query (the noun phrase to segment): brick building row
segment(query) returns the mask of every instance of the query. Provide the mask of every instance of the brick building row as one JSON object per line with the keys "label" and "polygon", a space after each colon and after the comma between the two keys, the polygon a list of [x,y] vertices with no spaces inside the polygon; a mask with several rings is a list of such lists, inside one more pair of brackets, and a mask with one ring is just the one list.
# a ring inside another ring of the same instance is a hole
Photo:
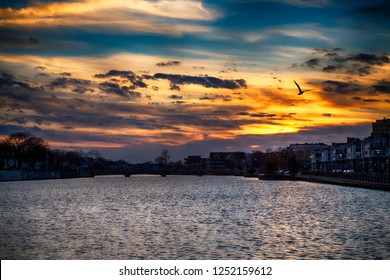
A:
{"label": "brick building row", "polygon": [[372,126],[373,130],[371,136],[363,139],[355,138],[347,138],[347,142],[343,143],[334,143],[324,148],[315,150],[311,156],[311,171],[354,172],[365,172],[390,173],[390,119],[386,119],[376,121]]}

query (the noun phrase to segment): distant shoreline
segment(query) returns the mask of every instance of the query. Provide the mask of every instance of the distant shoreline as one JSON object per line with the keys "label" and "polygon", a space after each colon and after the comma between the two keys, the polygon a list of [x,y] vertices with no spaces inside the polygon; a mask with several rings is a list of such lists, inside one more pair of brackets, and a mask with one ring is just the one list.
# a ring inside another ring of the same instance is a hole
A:
{"label": "distant shoreline", "polygon": [[[340,185],[344,186],[365,188],[386,191],[390,191],[390,184],[384,183],[369,182],[365,181],[358,180],[354,180],[342,178],[334,178],[325,176],[311,175],[290,175],[268,174],[244,174],[243,177],[252,178],[258,178],[259,180],[272,181],[302,181],[318,183]],[[67,177],[52,177],[40,178],[36,177],[20,179],[8,179],[0,178],[0,182],[7,182],[28,181],[45,180],[68,179],[75,179],[101,177],[129,177],[131,176],[119,175],[98,175],[96,176],[89,176]],[[202,176],[232,176],[237,177],[237,175],[208,174],[202,174]],[[196,176],[196,174],[177,174],[173,173],[168,175],[171,175]],[[151,175],[160,176],[160,174],[145,174],[146,175]],[[134,175],[142,175],[140,174],[131,174]]]}

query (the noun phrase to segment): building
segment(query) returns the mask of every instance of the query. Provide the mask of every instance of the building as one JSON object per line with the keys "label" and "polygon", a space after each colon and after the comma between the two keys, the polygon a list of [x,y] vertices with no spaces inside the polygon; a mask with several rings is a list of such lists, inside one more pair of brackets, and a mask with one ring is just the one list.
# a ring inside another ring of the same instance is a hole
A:
{"label": "building", "polygon": [[316,149],[312,152],[310,161],[311,163],[311,170],[314,171],[320,171],[320,164],[322,161],[323,155],[327,149],[328,147],[324,148],[322,148]]}
{"label": "building", "polygon": [[207,169],[210,174],[229,175],[242,175],[245,167],[246,158],[246,154],[243,152],[210,152],[209,157],[207,161]]}
{"label": "building", "polygon": [[383,136],[373,137],[371,136],[362,140],[357,138],[348,138],[346,143],[333,143],[325,148],[313,151],[311,157],[311,171],[336,172],[344,172],[346,169],[349,172],[365,172],[386,173],[390,173],[390,136]]}
{"label": "building", "polygon": [[347,163],[347,170],[353,170],[359,172],[361,172],[363,169],[362,159],[364,155],[363,156],[362,149],[363,151],[362,146],[363,141],[358,138],[348,138],[347,141],[348,145],[347,146],[347,153],[346,157]]}
{"label": "building", "polygon": [[332,145],[324,147],[321,149],[317,150],[312,153],[311,162],[312,170],[319,171],[335,171],[344,169],[345,163],[346,165],[347,153],[348,143],[332,143]]}
{"label": "building", "polygon": [[385,118],[381,120],[377,120],[373,123],[372,124],[372,131],[371,136],[373,137],[382,136],[386,136],[390,135],[390,120],[389,118]]}
{"label": "building", "polygon": [[188,156],[188,157],[184,159],[184,164],[187,171],[194,174],[199,174],[203,173],[206,167],[207,159],[200,156]]}
{"label": "building", "polygon": [[377,137],[369,137],[363,140],[362,145],[362,149],[364,156],[363,167],[363,171],[376,172],[380,173],[385,172],[390,173],[390,168],[389,164],[390,156],[389,150],[390,150],[390,136],[379,136]]}
{"label": "building", "polygon": [[332,145],[314,150],[311,155],[311,171],[334,172],[346,171],[349,172],[365,172],[386,173],[390,173],[390,119],[385,118],[382,120],[376,120],[376,122],[372,123],[372,131],[371,136],[364,139],[354,138],[347,138],[347,143],[332,143]]}
{"label": "building", "polygon": [[311,165],[312,153],[317,150],[326,148],[327,146],[326,144],[322,143],[307,143],[301,144],[298,143],[294,144],[290,144],[288,149],[295,157],[301,169],[306,170],[310,169]]}

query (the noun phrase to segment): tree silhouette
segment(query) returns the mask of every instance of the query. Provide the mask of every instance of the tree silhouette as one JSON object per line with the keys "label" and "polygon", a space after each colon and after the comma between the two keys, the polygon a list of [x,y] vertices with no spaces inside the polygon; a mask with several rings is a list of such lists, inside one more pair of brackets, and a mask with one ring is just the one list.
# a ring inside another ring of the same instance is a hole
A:
{"label": "tree silhouette", "polygon": [[22,168],[25,163],[28,169],[34,168],[36,162],[44,162],[47,156],[48,151],[49,151],[47,142],[43,139],[35,136],[28,132],[18,132],[12,134],[4,139],[0,141],[0,157],[7,160],[5,168],[18,169]]}
{"label": "tree silhouette", "polygon": [[161,154],[161,155],[156,158],[155,161],[157,164],[161,164],[162,166],[166,166],[168,163],[171,156],[167,153],[169,152],[168,149],[164,149]]}

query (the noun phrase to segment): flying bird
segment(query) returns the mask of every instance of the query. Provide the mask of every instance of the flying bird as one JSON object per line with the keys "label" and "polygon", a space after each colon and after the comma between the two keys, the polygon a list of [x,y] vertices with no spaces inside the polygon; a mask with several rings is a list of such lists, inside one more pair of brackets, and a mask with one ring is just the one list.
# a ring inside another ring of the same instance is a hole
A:
{"label": "flying bird", "polygon": [[310,91],[313,89],[302,90],[297,82],[294,80],[294,82],[298,88],[299,91],[298,94],[299,95],[303,94],[305,92]]}

